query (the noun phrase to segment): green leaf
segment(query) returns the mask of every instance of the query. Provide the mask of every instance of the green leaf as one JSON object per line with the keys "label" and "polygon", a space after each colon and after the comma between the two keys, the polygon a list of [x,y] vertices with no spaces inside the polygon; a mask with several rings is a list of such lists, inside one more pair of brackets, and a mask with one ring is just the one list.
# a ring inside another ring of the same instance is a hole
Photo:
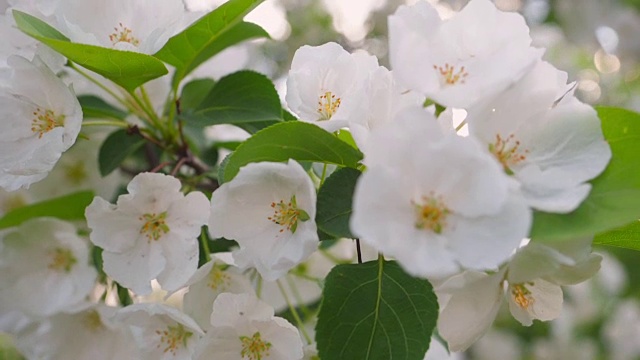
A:
{"label": "green leaf", "polygon": [[257,25],[250,23],[242,22],[242,18],[264,0],[230,0],[201,18],[183,31],[170,39],[154,56],[174,66],[177,70],[173,80],[175,87],[187,75],[199,65],[228,47],[249,39],[264,37],[268,37],[267,33]]}
{"label": "green leaf", "polygon": [[430,283],[426,280],[414,278],[405,273],[397,263],[380,260],[359,264],[339,265],[333,268],[326,279],[316,330],[317,347],[320,359],[385,359],[422,360],[429,346],[432,333],[435,327],[438,314],[438,303]]}
{"label": "green leaf", "polygon": [[224,182],[230,181],[238,172],[241,167],[250,163],[265,161],[280,162],[292,159],[300,161],[309,161],[326,163],[355,168],[363,157],[362,153],[316,125],[297,121],[290,121],[277,124],[260,131],[242,143],[229,157],[223,172]]}
{"label": "green leaf", "polygon": [[12,10],[18,28],[26,34],[38,40],[69,59],[70,61],[97,73],[121,86],[130,92],[141,85],[151,80],[163,76],[169,72],[161,61],[149,55],[133,52],[112,49],[91,45],[73,43],[57,30],[37,18],[17,10]]}
{"label": "green leaf", "polygon": [[125,128],[112,133],[106,138],[99,151],[98,158],[100,172],[102,176],[106,176],[119,167],[122,162],[130,155],[143,146],[145,142],[143,138],[136,134],[130,134]]}
{"label": "green leaf", "polygon": [[127,112],[112,106],[99,97],[91,95],[83,95],[77,96],[82,108],[84,118],[94,118],[103,119],[107,118],[123,120],[127,117]]}
{"label": "green leaf", "polygon": [[10,227],[17,226],[30,219],[40,217],[53,217],[64,220],[80,220],[84,219],[84,213],[85,209],[92,201],[94,197],[94,193],[90,191],[83,191],[37,203],[16,209],[8,213],[0,219],[0,229],[4,229]]}
{"label": "green leaf", "polygon": [[180,106],[183,111],[187,111],[190,109],[194,109],[200,105],[204,100],[209,92],[212,90],[215,85],[215,80],[207,78],[199,79],[191,81],[184,86],[180,98]]}
{"label": "green leaf", "polygon": [[206,126],[220,124],[238,124],[282,121],[283,114],[280,99],[272,82],[264,75],[251,71],[240,71],[227,76],[219,80],[201,102],[193,109],[183,108],[183,118],[193,125]]}
{"label": "green leaf", "polygon": [[623,227],[604,233],[597,235],[594,239],[594,244],[612,246],[636,250],[640,251],[640,221],[637,220],[632,223]]}
{"label": "green leaf", "polygon": [[316,222],[318,227],[324,232],[338,238],[356,238],[351,232],[349,226],[349,222],[352,210],[352,205],[353,195],[356,184],[361,172],[357,170],[349,168],[343,168],[333,173],[323,184],[318,193]]}
{"label": "green leaf", "polygon": [[609,143],[613,154],[612,159],[605,171],[598,177],[592,181],[592,189],[587,199],[574,211],[568,214],[535,213],[531,237],[542,240],[558,240],[586,236],[590,236],[623,226],[640,218],[640,176],[638,155],[640,154],[640,114],[623,109],[602,107],[597,109],[602,122],[602,127],[605,137]]}

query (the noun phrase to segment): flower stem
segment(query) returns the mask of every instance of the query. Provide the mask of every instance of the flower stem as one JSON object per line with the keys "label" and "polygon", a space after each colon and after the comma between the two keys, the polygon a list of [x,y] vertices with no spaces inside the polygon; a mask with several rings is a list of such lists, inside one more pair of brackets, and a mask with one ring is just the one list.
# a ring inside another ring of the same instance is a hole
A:
{"label": "flower stem", "polygon": [[323,169],[320,181],[320,186],[322,186],[325,180],[327,171],[327,166],[329,166],[325,163],[323,167]]}
{"label": "flower stem", "polygon": [[299,329],[306,341],[311,345],[312,341],[309,335],[304,328],[304,324],[299,316],[297,311],[291,302],[280,280],[276,281],[281,293],[287,304],[297,324]]}
{"label": "flower stem", "polygon": [[124,122],[125,121],[107,120],[87,120],[82,122],[82,127],[89,126],[112,126],[116,127],[127,128],[129,127],[128,123]]}
{"label": "flower stem", "polygon": [[208,262],[211,261],[211,252],[209,246],[207,237],[204,232],[203,232],[200,237],[200,239],[203,249],[205,253],[204,255],[207,263]]}
{"label": "flower stem", "polygon": [[77,67],[75,63],[69,61],[69,66],[82,76],[99,87],[110,95],[121,104],[126,108],[129,109],[129,107],[125,99],[121,97],[112,90],[107,87],[99,81],[90,75],[86,72]]}

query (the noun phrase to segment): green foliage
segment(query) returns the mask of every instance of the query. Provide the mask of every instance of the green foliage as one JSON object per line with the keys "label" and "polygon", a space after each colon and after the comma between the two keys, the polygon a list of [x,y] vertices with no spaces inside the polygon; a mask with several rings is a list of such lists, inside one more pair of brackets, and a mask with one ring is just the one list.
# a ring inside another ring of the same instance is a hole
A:
{"label": "green foliage", "polygon": [[0,219],[0,229],[4,229],[10,227],[17,226],[30,219],[40,217],[53,217],[64,220],[83,220],[85,208],[91,203],[94,197],[94,193],[90,191],[83,191],[18,208],[9,212],[5,216]]}
{"label": "green foliage", "polygon": [[604,135],[611,147],[613,154],[612,160],[605,171],[598,177],[592,181],[592,189],[588,197],[578,209],[568,214],[535,213],[531,237],[543,240],[559,240],[591,235],[604,232],[627,224],[640,218],[640,160],[640,114],[635,113],[624,109],[601,107],[598,112],[601,119]]}
{"label": "green foliage", "polygon": [[99,151],[98,157],[99,169],[102,176],[106,176],[119,167],[122,162],[130,155],[143,146],[145,142],[143,138],[136,134],[130,134],[125,128],[112,133],[106,138]]}
{"label": "green foliage", "polygon": [[73,43],[57,30],[37,18],[16,10],[12,10],[18,28],[26,34],[45,44],[75,63],[99,74],[119,85],[131,92],[144,83],[169,73],[162,62],[152,56],[134,52],[115,50],[92,45],[79,44]]}
{"label": "green foliage", "polygon": [[[250,71],[240,71],[227,76],[218,81],[194,108],[187,108],[184,104],[194,104],[201,95],[195,92],[193,88],[183,94],[184,101],[182,104],[183,118],[191,124],[204,127],[205,126],[220,124],[238,124],[282,121],[283,114],[279,97],[272,82],[264,75]],[[203,83],[192,85],[201,88],[211,84]]]}
{"label": "green foliage", "polygon": [[335,238],[356,238],[351,232],[349,226],[349,222],[352,210],[353,195],[356,184],[361,172],[355,169],[345,168],[336,171],[325,181],[318,193],[316,222],[319,229]]}
{"label": "green foliage", "polygon": [[320,358],[325,359],[393,359],[422,360],[429,346],[432,333],[435,327],[438,314],[438,303],[430,283],[426,280],[414,278],[405,273],[396,262],[380,260],[359,264],[338,265],[334,267],[326,279],[316,330],[316,340]]}
{"label": "green foliage", "polygon": [[223,162],[224,168],[221,172],[222,176],[218,182],[228,182],[236,175],[241,167],[250,163],[266,161],[280,162],[292,159],[300,161],[309,161],[326,163],[346,167],[357,168],[359,161],[363,159],[363,154],[338,138],[315,125],[297,121],[290,121],[277,124],[260,131],[244,142]]}
{"label": "green foliage", "polygon": [[183,111],[192,111],[198,107],[212,90],[216,83],[213,79],[205,78],[197,79],[191,81],[184,86],[180,98],[180,106]]}
{"label": "green foliage", "polygon": [[99,97],[91,95],[82,95],[77,97],[82,107],[84,119],[93,118],[102,119],[109,118],[119,120],[124,120],[128,113],[112,106]]}
{"label": "green foliage", "polygon": [[615,246],[618,247],[632,249],[640,251],[640,221],[637,220],[632,223],[623,227],[604,233],[597,235],[594,239],[594,244],[599,245]]}
{"label": "green foliage", "polygon": [[242,22],[242,18],[264,0],[230,0],[201,18],[182,32],[172,37],[154,56],[174,66],[176,70],[173,81],[176,88],[182,79],[198,66],[226,48],[246,40],[269,36],[260,26],[250,23]]}

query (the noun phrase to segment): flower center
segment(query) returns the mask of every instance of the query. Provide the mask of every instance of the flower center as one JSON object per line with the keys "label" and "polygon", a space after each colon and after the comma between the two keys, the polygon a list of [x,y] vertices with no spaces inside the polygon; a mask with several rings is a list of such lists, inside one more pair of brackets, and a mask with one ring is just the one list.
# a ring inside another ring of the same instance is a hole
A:
{"label": "flower center", "polygon": [[145,234],[149,240],[158,240],[164,234],[168,233],[170,229],[166,223],[167,211],[157,215],[154,213],[151,214],[147,213],[143,215],[139,218],[141,221],[145,221],[144,225],[141,227],[140,232],[141,234]]}
{"label": "flower center", "polygon": [[493,144],[489,144],[489,151],[494,154],[496,158],[502,165],[506,173],[510,175],[513,175],[512,167],[525,160],[529,150],[522,150],[520,146],[521,145],[520,141],[516,140],[514,135],[512,134],[503,139],[499,134],[496,134],[496,140]]}
{"label": "flower center", "polygon": [[220,267],[214,266],[211,271],[209,275],[208,283],[207,284],[211,289],[215,291],[219,289],[221,291],[225,291],[225,289],[229,287],[231,279],[229,275],[224,272]]}
{"label": "flower center", "polygon": [[420,203],[412,201],[415,210],[416,218],[415,226],[419,229],[425,229],[430,230],[438,234],[440,234],[446,225],[446,219],[450,212],[440,197],[436,197],[432,192],[427,196],[422,196]]}
{"label": "flower center", "polygon": [[57,115],[51,110],[47,110],[43,111],[42,109],[38,108],[33,113],[32,126],[31,128],[32,132],[39,134],[37,138],[42,138],[44,134],[52,130],[56,127],[64,126],[65,115]]}
{"label": "flower center", "polygon": [[189,339],[193,334],[193,333],[186,330],[182,324],[177,324],[173,326],[167,326],[166,330],[156,330],[156,334],[160,336],[160,343],[158,344],[158,348],[164,347],[163,352],[165,353],[170,352],[175,355],[177,350],[181,347],[186,347]]}
{"label": "flower center", "polygon": [[99,314],[96,310],[91,310],[84,315],[83,322],[86,328],[93,332],[95,332],[103,328],[104,327],[103,323]]}
{"label": "flower center", "polygon": [[[511,293],[515,302],[519,306],[523,309],[527,310],[531,306],[534,301],[533,297],[531,296],[531,292],[526,288],[524,284],[517,284],[511,286]],[[530,284],[533,285],[533,283]]]}
{"label": "flower center", "polygon": [[51,260],[47,268],[54,270],[62,272],[70,272],[73,266],[77,263],[77,259],[71,250],[66,248],[55,248],[51,253]]}
{"label": "flower center", "polygon": [[332,93],[333,92],[328,91],[319,97],[318,106],[318,112],[321,116],[320,120],[329,120],[337,111],[340,106],[341,102],[341,98]]}
{"label": "flower center", "polygon": [[132,30],[119,22],[118,27],[114,27],[114,33],[110,34],[109,38],[113,46],[120,42],[126,42],[131,44],[135,46],[138,46],[140,42],[137,38],[132,35]]}
{"label": "flower center", "polygon": [[276,224],[281,226],[280,233],[284,232],[285,230],[289,230],[294,234],[298,225],[298,221],[306,221],[310,218],[306,211],[298,208],[295,195],[293,195],[288,203],[285,203],[282,199],[277,203],[273,202],[270,206],[274,209],[274,214],[267,219]]}
{"label": "flower center", "polygon": [[272,345],[268,342],[263,341],[259,332],[255,332],[252,337],[240,336],[240,339],[242,343],[242,348],[241,353],[242,359],[255,360],[260,360],[269,356],[269,350]]}
{"label": "flower center", "polygon": [[435,65],[433,67],[441,77],[442,82],[447,85],[455,85],[459,83],[464,84],[468,74],[466,71],[464,66],[460,67],[460,69],[456,71],[456,67],[446,63],[444,67]]}

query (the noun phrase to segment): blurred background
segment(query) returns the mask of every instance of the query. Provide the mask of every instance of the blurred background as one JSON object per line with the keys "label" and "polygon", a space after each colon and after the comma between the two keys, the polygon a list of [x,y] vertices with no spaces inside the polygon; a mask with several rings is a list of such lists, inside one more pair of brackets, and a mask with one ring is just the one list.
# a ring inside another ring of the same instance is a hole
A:
{"label": "blurred background", "polygon": [[[491,331],[465,354],[431,353],[428,360],[465,359],[500,360],[509,359],[589,360],[593,359],[640,360],[640,252],[610,248],[596,248],[604,257],[601,272],[589,282],[565,288],[565,303],[562,318],[546,323],[536,322],[530,327],[523,327],[512,318],[507,309],[498,318]],[[529,24],[535,46],[547,48],[545,59],[569,74],[569,79],[577,84],[577,95],[582,101],[595,105],[609,105],[640,111],[640,0],[494,0],[499,9],[522,13]],[[284,97],[286,76],[294,53],[301,45],[318,45],[331,41],[338,42],[350,51],[364,50],[377,56],[382,64],[388,66],[387,17],[400,5],[413,3],[418,0],[267,0],[246,18],[264,27],[274,40],[249,43],[228,50],[198,70],[196,76],[217,78],[240,68],[251,68],[272,77]],[[28,193],[0,194],[0,214],[41,197],[37,195],[38,185]],[[433,3],[445,18],[462,8],[469,0],[419,0]],[[221,4],[224,0],[184,0],[189,9],[195,11],[209,11]],[[241,132],[220,128],[211,130],[211,137],[220,141],[240,139],[246,135]],[[0,360],[18,358],[2,349],[4,340],[0,335]]]}

